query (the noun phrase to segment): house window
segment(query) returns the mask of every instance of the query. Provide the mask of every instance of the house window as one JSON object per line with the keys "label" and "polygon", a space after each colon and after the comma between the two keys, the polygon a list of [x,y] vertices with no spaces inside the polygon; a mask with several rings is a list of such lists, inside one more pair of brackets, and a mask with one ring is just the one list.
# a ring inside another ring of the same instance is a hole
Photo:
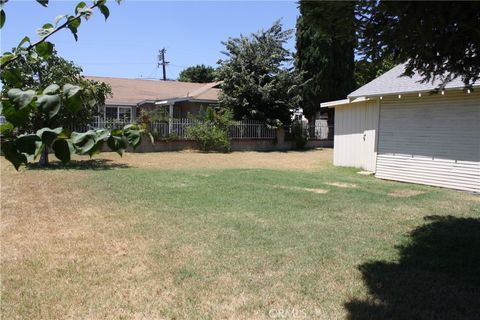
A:
{"label": "house window", "polygon": [[132,119],[132,108],[128,107],[107,106],[105,108],[105,119],[108,120],[114,120],[131,121]]}

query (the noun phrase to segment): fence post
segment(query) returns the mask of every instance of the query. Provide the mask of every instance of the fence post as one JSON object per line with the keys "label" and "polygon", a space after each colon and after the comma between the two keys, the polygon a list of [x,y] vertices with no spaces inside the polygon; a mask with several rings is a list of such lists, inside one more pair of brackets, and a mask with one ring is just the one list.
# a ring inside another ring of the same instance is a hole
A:
{"label": "fence post", "polygon": [[282,127],[281,127],[276,130],[276,136],[277,144],[282,145],[284,143],[285,139],[285,129]]}

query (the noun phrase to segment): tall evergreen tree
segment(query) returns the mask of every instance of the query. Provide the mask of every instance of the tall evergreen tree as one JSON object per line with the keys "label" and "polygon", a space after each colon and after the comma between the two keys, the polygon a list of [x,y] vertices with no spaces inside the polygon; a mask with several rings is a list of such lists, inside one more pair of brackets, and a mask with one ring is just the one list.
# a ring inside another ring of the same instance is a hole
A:
{"label": "tall evergreen tree", "polygon": [[354,51],[356,43],[355,30],[355,3],[350,1],[343,2],[327,1],[299,1],[300,15],[297,21],[296,42],[297,53],[295,61],[297,70],[304,72],[304,80],[310,80],[303,88],[303,107],[305,115],[311,119],[319,109],[321,102],[339,99],[343,98],[355,88],[354,71],[355,67],[354,58]]}
{"label": "tall evergreen tree", "polygon": [[363,1],[358,4],[358,30],[360,41],[359,52],[370,60],[382,60],[389,56],[397,62],[406,62],[405,75],[410,76],[417,71],[426,83],[438,77],[446,82],[454,78],[460,78],[467,87],[480,79],[480,1],[470,1],[446,2],[440,1]]}

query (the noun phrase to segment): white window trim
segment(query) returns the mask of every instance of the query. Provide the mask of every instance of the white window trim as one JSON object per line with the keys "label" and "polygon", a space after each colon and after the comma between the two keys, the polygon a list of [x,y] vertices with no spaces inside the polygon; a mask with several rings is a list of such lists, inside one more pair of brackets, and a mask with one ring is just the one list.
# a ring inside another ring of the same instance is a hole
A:
{"label": "white window trim", "polygon": [[133,108],[129,106],[120,106],[110,105],[106,105],[104,108],[104,110],[103,115],[105,120],[107,119],[106,112],[107,108],[116,108],[116,120],[121,120],[120,117],[120,109],[123,109],[125,112],[126,108],[129,112],[130,116],[130,120],[133,120]]}

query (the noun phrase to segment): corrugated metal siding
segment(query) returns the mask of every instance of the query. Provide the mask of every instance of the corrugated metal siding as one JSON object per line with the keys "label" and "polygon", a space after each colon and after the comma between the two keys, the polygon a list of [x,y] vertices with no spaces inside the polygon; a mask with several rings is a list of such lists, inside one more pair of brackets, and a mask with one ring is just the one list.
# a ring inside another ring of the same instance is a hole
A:
{"label": "corrugated metal siding", "polygon": [[334,165],[341,166],[348,166],[362,168],[366,170],[374,171],[376,160],[376,133],[378,126],[378,103],[375,101],[369,101],[344,105],[346,106],[339,106],[335,108],[335,126],[334,149]]}
{"label": "corrugated metal siding", "polygon": [[480,94],[452,93],[447,92],[445,96],[439,95],[423,97],[412,97],[384,99],[381,103],[380,114],[376,176],[380,178],[438,186],[470,191],[480,192]]}

